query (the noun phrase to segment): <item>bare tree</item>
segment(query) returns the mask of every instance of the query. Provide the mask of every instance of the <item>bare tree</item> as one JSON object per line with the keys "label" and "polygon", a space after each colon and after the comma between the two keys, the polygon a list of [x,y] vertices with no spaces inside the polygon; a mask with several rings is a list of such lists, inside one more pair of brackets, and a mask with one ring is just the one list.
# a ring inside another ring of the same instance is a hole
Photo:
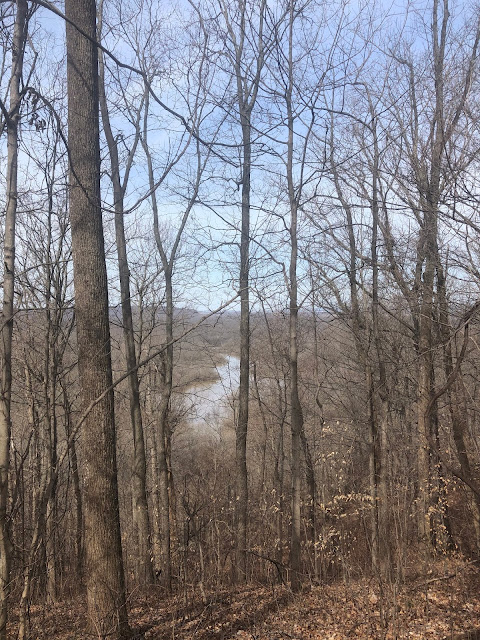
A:
{"label": "bare tree", "polygon": [[422,111],[419,89],[425,81],[411,54],[405,55],[393,54],[396,61],[403,68],[408,88],[408,124],[399,104],[395,106],[395,115],[410,172],[416,192],[412,191],[412,182],[398,170],[399,195],[411,209],[420,225],[415,268],[415,282],[409,290],[394,259],[391,228],[388,222],[384,227],[390,263],[398,284],[409,302],[413,318],[414,339],[418,353],[417,423],[418,427],[417,469],[418,475],[417,518],[418,535],[427,550],[434,544],[435,534],[430,507],[435,484],[431,442],[438,432],[436,414],[434,361],[435,278],[439,262],[438,240],[443,201],[460,169],[471,157],[468,147],[468,134],[465,138],[462,133],[468,113],[468,102],[471,91],[480,36],[479,18],[473,23],[471,37],[462,54],[463,66],[455,85],[455,98],[447,104],[447,94],[451,89],[448,73],[451,19],[448,0],[435,0],[432,7],[429,49],[429,60],[433,76],[433,85],[429,89],[430,102],[427,122]]}
{"label": "bare tree", "polygon": [[0,358],[0,531],[0,640],[7,638],[7,629],[8,597],[10,585],[10,548],[7,511],[8,503],[8,484],[10,453],[11,423],[12,365],[12,342],[14,310],[15,238],[18,191],[18,136],[21,100],[20,86],[23,70],[24,49],[27,35],[27,16],[28,8],[26,0],[17,0],[16,5],[16,12],[12,48],[12,71],[10,83],[10,104],[6,116],[8,156],[7,161],[7,204],[6,209],[3,258],[4,264],[3,291],[3,301],[1,321]]}
{"label": "bare tree", "polygon": [[[130,174],[140,137],[139,125],[143,101],[142,99],[137,109],[135,134],[125,162],[122,180],[118,139],[113,133],[107,99],[104,54],[100,51],[100,104],[103,127],[108,147],[110,159],[110,173],[113,189],[115,232],[121,295],[121,301],[126,368],[131,372],[128,379],[129,385],[130,416],[132,427],[134,448],[133,461],[133,519],[138,547],[136,555],[137,561],[137,579],[142,583],[152,583],[154,579],[150,538],[150,526],[146,488],[146,458],[144,433],[140,401],[140,394],[138,374],[136,367],[137,362],[131,300],[130,276],[124,218],[124,200]],[[99,7],[99,33],[101,38],[101,22],[103,7],[103,0]]]}
{"label": "bare tree", "polygon": [[110,346],[108,296],[100,189],[98,60],[96,44],[96,2],[91,0],[67,0],[66,4],[67,28],[67,58],[70,173],[70,213],[74,271],[75,304],[77,325],[78,359],[82,400],[85,407],[104,394],[103,398],[89,413],[83,426],[84,496],[85,531],[85,572],[89,621],[92,632],[102,638],[125,638],[131,635],[128,626],[119,519],[116,458],[116,443]]}
{"label": "bare tree", "polygon": [[238,412],[236,431],[236,527],[235,538],[236,554],[235,569],[237,581],[245,581],[247,577],[247,524],[248,502],[247,446],[250,376],[250,292],[249,287],[250,259],[250,232],[252,153],[252,137],[253,133],[252,116],[258,95],[266,56],[272,43],[266,41],[265,24],[267,9],[267,1],[263,0],[254,9],[247,0],[241,0],[235,7],[221,0],[220,5],[228,47],[225,52],[233,68],[233,79],[236,89],[236,113],[241,129],[241,217],[239,285],[241,306],[240,329],[240,378]]}

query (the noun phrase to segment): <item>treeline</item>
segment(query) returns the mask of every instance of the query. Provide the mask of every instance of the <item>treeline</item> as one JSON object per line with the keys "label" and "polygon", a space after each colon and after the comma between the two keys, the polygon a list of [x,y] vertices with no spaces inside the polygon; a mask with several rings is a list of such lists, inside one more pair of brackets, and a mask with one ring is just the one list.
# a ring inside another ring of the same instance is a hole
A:
{"label": "treeline", "polygon": [[[399,583],[414,566],[424,571],[434,556],[456,551],[477,559],[480,547],[480,513],[478,397],[479,224],[478,217],[480,7],[438,0],[394,10],[372,4],[253,0],[183,3],[167,7],[155,0],[67,0],[65,5],[19,0],[0,4],[3,43],[1,120],[4,144],[3,287],[0,356],[0,640],[7,637],[7,617],[12,606],[19,612],[18,637],[30,638],[29,605],[86,593],[90,631],[100,638],[129,637],[127,592],[151,584],[207,599],[208,590],[253,580],[278,581],[298,592],[305,583],[361,574]],[[239,357],[239,387],[201,428],[196,420],[193,389],[212,379],[227,356]]]}

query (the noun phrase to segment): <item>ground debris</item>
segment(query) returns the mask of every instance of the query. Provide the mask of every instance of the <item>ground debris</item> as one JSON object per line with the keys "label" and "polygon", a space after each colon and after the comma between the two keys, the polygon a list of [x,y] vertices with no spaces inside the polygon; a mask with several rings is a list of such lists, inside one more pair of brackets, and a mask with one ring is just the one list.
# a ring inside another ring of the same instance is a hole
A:
{"label": "ground debris", "polygon": [[[480,575],[476,566],[444,561],[427,579],[420,577],[406,581],[401,587],[364,578],[311,587],[294,598],[285,586],[263,586],[253,585],[210,592],[205,603],[199,595],[185,594],[166,598],[160,588],[154,587],[142,594],[135,592],[130,600],[130,621],[135,638],[150,640],[289,640],[480,640]],[[32,606],[30,612],[32,640],[87,640],[85,603],[79,599],[47,607]],[[12,617],[9,637],[16,637],[16,619]]]}
{"label": "ground debris", "polygon": [[[350,638],[360,640],[480,640],[480,576],[476,567],[455,561],[443,561],[432,571],[440,579],[426,579],[419,578],[405,582],[401,588],[391,584],[381,584],[377,581],[362,579],[314,587],[297,597],[277,614],[269,616],[260,624],[250,629],[250,638],[256,640],[345,640]],[[448,576],[448,580],[443,580],[442,576]]]}

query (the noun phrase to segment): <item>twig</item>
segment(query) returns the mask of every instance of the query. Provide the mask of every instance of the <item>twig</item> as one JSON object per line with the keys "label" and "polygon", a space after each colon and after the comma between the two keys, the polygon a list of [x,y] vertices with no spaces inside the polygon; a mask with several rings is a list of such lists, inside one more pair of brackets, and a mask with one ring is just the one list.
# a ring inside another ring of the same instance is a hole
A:
{"label": "twig", "polygon": [[423,586],[440,581],[447,580],[456,577],[460,573],[466,570],[469,566],[474,564],[479,565],[480,561],[479,560],[472,560],[465,564],[462,568],[455,572],[442,576],[430,579],[426,581],[415,584],[416,588],[420,586]]}
{"label": "twig", "polygon": [[247,553],[254,556],[267,561],[275,565],[279,575],[280,580],[284,586],[288,586],[284,581],[282,573],[282,569],[287,569],[288,567],[284,564],[272,558],[263,555],[251,550],[247,550]]}

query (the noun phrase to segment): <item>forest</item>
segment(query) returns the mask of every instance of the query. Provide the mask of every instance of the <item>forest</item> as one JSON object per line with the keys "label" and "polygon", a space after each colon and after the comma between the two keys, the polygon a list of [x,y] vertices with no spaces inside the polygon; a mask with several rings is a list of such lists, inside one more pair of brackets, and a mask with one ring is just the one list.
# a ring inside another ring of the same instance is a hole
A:
{"label": "forest", "polygon": [[0,249],[2,256],[0,347],[0,639],[321,640],[479,639],[480,635],[480,185],[480,6],[476,0],[171,0],[1,0],[0,88]]}

